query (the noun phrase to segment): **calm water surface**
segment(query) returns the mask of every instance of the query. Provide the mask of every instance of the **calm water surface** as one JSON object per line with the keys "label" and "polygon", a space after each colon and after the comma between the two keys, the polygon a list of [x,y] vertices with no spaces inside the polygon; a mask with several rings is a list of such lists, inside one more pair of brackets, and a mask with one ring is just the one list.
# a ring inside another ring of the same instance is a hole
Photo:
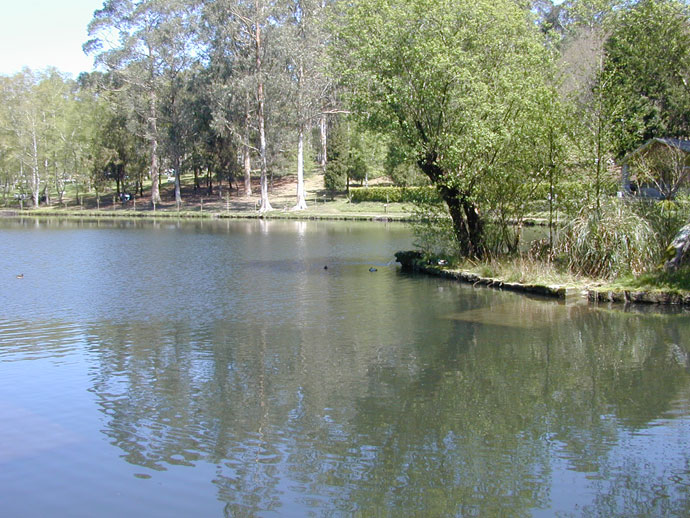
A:
{"label": "calm water surface", "polygon": [[260,221],[179,223],[24,221],[0,220],[0,514],[4,517],[140,517],[470,516],[531,517],[689,516],[690,512],[690,315],[681,311],[623,310],[541,300],[402,273],[390,260],[394,251],[412,246],[406,227],[378,224]]}

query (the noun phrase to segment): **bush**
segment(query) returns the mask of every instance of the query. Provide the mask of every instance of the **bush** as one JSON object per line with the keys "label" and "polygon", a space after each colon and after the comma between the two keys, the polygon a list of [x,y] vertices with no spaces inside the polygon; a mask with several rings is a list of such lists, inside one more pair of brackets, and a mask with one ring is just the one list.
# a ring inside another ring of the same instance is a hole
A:
{"label": "bush", "polygon": [[440,200],[440,199],[434,187],[383,187],[351,188],[350,193],[352,202],[410,203],[423,203],[431,201],[435,202]]}

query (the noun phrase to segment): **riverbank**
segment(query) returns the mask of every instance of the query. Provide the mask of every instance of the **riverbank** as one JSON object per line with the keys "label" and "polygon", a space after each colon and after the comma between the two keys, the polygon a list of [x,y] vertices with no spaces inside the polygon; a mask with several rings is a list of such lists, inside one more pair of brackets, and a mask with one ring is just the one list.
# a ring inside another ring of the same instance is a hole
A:
{"label": "riverbank", "polygon": [[560,281],[546,282],[535,275],[532,280],[528,272],[523,271],[519,281],[497,276],[487,276],[481,272],[482,267],[478,264],[475,269],[455,268],[426,260],[420,251],[402,251],[395,254],[396,259],[404,270],[419,272],[424,274],[456,280],[478,286],[541,296],[558,299],[568,302],[577,301],[587,301],[592,304],[607,303],[621,304],[672,305],[690,308],[690,292],[673,286],[643,289],[638,286],[626,286],[620,283],[609,283],[592,279],[564,276]]}
{"label": "riverbank", "polygon": [[286,210],[276,210],[260,213],[255,210],[231,210],[223,211],[204,208],[178,210],[174,208],[149,208],[141,210],[125,209],[84,209],[78,210],[62,208],[46,208],[26,210],[0,210],[0,217],[11,217],[15,218],[30,217],[44,217],[106,219],[256,219],[309,220],[340,220],[361,221],[406,222],[414,221],[412,214],[405,211],[405,207],[393,207],[389,210],[364,207],[354,207],[350,210],[339,209],[334,201],[332,206],[325,210],[315,207],[300,211]]}
{"label": "riverbank", "polygon": [[148,219],[173,218],[291,219],[377,221],[413,221],[414,217],[412,203],[383,203],[369,202],[351,203],[346,195],[332,196],[324,190],[322,174],[314,174],[305,180],[307,208],[303,210],[293,210],[296,203],[296,178],[289,176],[276,178],[269,192],[269,200],[274,210],[259,213],[260,202],[258,181],[254,182],[251,194],[245,193],[243,185],[229,191],[226,185],[214,187],[212,191],[207,188],[194,189],[192,178],[183,177],[182,192],[183,202],[179,205],[174,202],[174,191],[171,185],[165,183],[161,189],[162,202],[153,207],[147,189],[143,196],[121,203],[112,192],[97,196],[92,193],[65,198],[62,205],[55,204],[36,208],[25,208],[17,204],[0,209],[0,217],[132,218],[144,218]]}

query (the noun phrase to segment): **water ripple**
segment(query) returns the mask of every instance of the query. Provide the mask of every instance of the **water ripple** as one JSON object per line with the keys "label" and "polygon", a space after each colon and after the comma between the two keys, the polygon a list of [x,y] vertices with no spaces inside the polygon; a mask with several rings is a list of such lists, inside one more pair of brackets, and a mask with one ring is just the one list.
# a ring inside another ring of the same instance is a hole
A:
{"label": "water ripple", "polygon": [[40,321],[10,320],[0,319],[0,357],[5,361],[16,361],[49,358],[63,358],[83,346],[83,334],[79,325],[73,323],[58,321]]}

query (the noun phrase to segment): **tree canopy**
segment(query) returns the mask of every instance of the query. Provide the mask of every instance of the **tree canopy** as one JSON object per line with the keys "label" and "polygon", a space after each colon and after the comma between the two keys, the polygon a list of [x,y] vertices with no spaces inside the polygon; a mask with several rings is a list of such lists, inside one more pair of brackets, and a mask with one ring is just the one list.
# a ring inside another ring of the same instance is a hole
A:
{"label": "tree canopy", "polygon": [[618,103],[620,107],[615,125],[616,135],[615,153],[620,157],[652,137],[690,136],[690,15],[687,4],[678,0],[640,0],[629,9],[621,12],[620,17],[605,45],[606,56],[605,71],[610,82],[606,85],[608,104]]}
{"label": "tree canopy", "polygon": [[337,66],[351,92],[356,113],[371,127],[390,134],[411,151],[421,169],[437,187],[448,207],[462,252],[471,255],[482,254],[482,224],[480,211],[499,184],[519,178],[521,184],[534,170],[533,166],[535,136],[543,127],[551,89],[549,82],[550,57],[528,12],[511,1],[427,0],[358,0],[342,10],[342,27],[335,50]]}

